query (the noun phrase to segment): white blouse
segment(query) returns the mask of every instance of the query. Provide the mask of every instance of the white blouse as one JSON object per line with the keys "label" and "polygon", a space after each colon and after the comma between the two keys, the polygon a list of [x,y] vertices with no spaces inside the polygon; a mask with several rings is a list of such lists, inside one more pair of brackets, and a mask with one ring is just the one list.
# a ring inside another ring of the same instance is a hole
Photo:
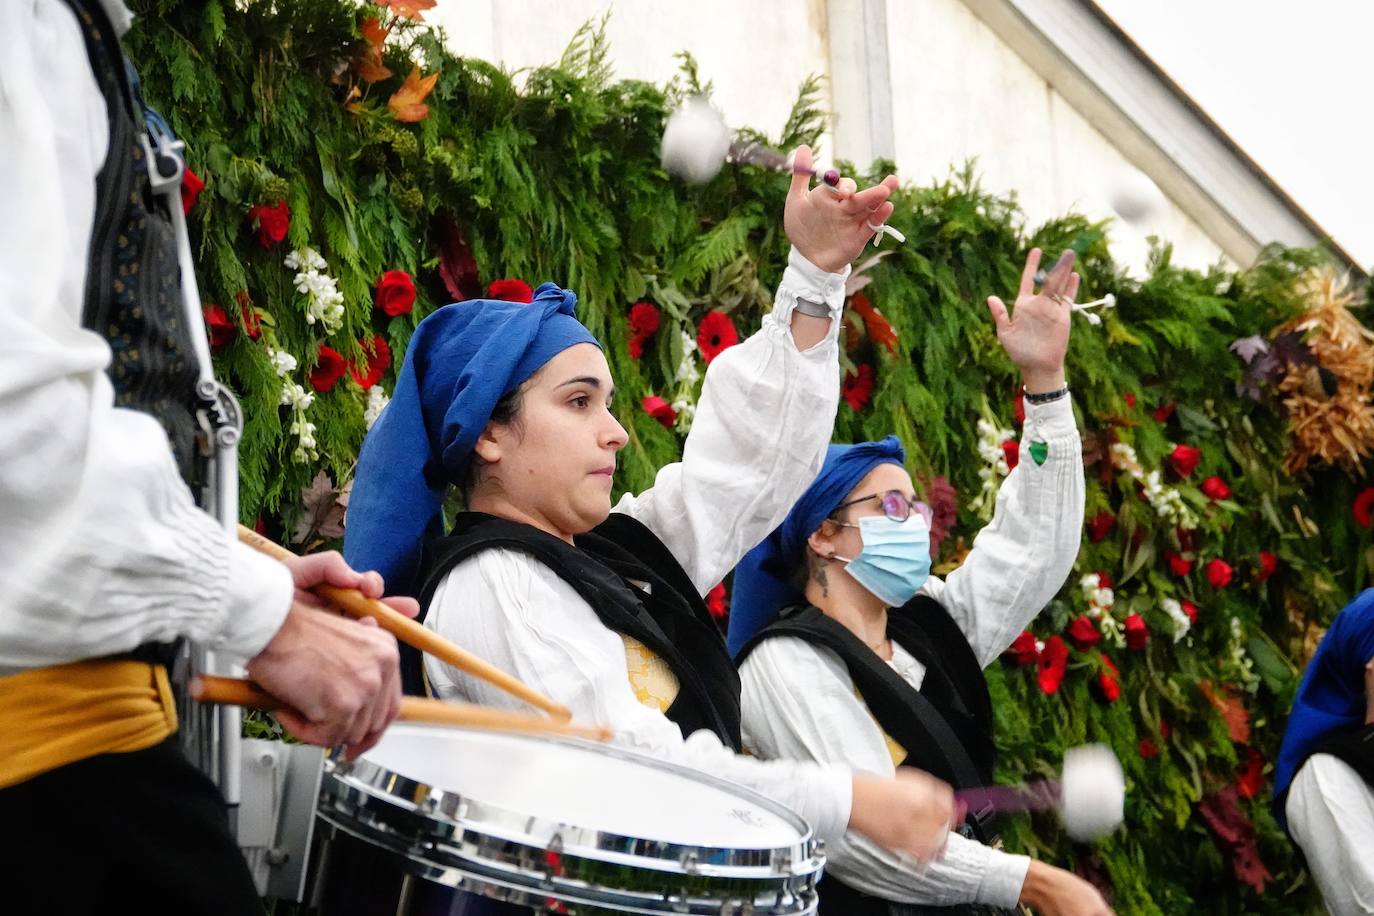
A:
{"label": "white blouse", "polygon": [[[839,393],[837,337],[845,274],[829,274],[810,264],[794,249],[771,311],[756,334],[712,360],[682,461],[660,469],[653,487],[639,495],[626,495],[616,507],[650,528],[672,552],[702,594],[721,581],[745,553],[775,528],[819,472],[832,429]],[[540,562],[520,552],[495,549],[479,553],[455,566],[435,593],[424,624],[570,708],[578,720],[611,724],[617,731],[616,741],[754,788],[791,807],[807,819],[822,839],[842,834],[850,816],[851,774],[847,766],[785,761],[765,762],[734,754],[712,734],[702,730],[684,739],[677,725],[638,698],[630,682],[625,640],[602,624],[594,611],[572,588]],[[424,670],[437,696],[515,708],[521,701],[428,656]],[[799,353],[789,327],[797,297],[827,303],[833,320],[824,340]]]}
{"label": "white blouse", "polygon": [[[1077,556],[1083,519],[1084,493],[1081,442],[1068,398],[1039,407],[1028,404],[1019,464],[999,488],[993,520],[980,531],[964,564],[944,580],[931,577],[921,591],[941,603],[959,625],[983,668],[995,660],[1054,596],[1069,573]],[[891,776],[896,770],[886,736],[860,698],[843,662],[832,652],[792,637],[779,637],[762,642],[741,665],[745,748],[761,757],[848,764],[856,770]],[[944,857],[926,864],[887,851],[851,832],[828,847],[827,869],[850,886],[888,900],[925,905],[980,904],[1015,907],[1030,863],[1028,857],[1008,854],[951,832]],[[894,642],[893,670],[919,690],[926,668]],[[1039,439],[1049,444],[1045,464],[1037,466],[1029,455],[1029,444]]]}
{"label": "white blouse", "polygon": [[1329,912],[1335,916],[1374,914],[1374,791],[1353,768],[1334,755],[1319,753],[1308,758],[1291,783],[1285,809],[1290,831],[1302,850]]}

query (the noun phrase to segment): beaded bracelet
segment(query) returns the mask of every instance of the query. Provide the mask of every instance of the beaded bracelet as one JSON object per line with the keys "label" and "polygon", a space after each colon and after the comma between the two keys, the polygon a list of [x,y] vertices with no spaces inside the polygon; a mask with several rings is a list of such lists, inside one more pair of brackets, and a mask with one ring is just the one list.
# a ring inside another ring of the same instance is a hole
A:
{"label": "beaded bracelet", "polygon": [[1067,385],[1055,391],[1034,394],[1029,392],[1024,392],[1024,399],[1029,403],[1036,405],[1040,405],[1056,401],[1068,395],[1069,389]]}

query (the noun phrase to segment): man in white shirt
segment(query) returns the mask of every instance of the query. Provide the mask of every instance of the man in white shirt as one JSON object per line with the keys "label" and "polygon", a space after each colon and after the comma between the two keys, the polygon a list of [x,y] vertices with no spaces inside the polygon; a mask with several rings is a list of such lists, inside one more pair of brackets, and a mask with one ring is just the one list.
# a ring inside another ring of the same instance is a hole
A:
{"label": "man in white shirt", "polygon": [[298,738],[359,752],[374,743],[399,709],[397,654],[393,637],[323,609],[304,590],[323,581],[381,596],[380,576],[352,572],[337,555],[310,556],[285,567],[237,544],[192,498],[194,421],[194,348],[184,320],[167,204],[155,197],[143,160],[142,125],[134,117],[114,23],[129,24],[122,3],[28,0],[7,12],[11,46],[0,58],[0,254],[0,667],[0,818],[14,839],[0,867],[7,912],[101,911],[125,904],[189,913],[250,913],[260,907],[213,785],[180,754],[166,663],[168,646],[185,637],[245,659],[252,678],[287,704],[279,718]]}

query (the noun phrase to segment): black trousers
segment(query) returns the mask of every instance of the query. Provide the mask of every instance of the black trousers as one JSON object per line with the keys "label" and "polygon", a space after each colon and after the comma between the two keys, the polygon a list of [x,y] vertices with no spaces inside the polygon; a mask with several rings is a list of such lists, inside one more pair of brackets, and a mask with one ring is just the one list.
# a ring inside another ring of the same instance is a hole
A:
{"label": "black trousers", "polygon": [[175,737],[145,751],[102,755],[69,765],[0,791],[0,827],[7,850],[0,852],[0,911],[15,916],[128,912],[188,916],[259,916],[265,911],[229,827],[218,789],[180,753]]}

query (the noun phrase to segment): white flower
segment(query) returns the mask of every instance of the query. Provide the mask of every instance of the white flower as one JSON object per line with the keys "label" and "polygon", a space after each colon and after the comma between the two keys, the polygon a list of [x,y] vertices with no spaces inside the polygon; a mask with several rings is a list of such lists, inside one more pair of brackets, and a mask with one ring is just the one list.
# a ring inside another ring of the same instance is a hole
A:
{"label": "white flower", "polygon": [[1080,584],[1085,591],[1091,592],[1097,590],[1100,586],[1100,576],[1096,573],[1091,573],[1082,578]]}
{"label": "white flower", "polygon": [[301,411],[306,409],[313,403],[314,394],[305,390],[301,385],[288,379],[283,386],[280,400],[281,404],[291,406],[294,410]]}
{"label": "white flower", "polygon": [[1170,617],[1174,625],[1173,641],[1176,643],[1189,632],[1192,624],[1190,618],[1183,610],[1181,605],[1177,600],[1170,598],[1161,600],[1161,607]]}
{"label": "white flower", "polygon": [[269,360],[279,377],[284,377],[297,368],[298,364],[296,358],[288,352],[269,348],[268,352]]}
{"label": "white flower", "polygon": [[384,393],[379,385],[374,385],[368,392],[368,399],[364,414],[366,427],[370,430],[389,401],[389,397]]}
{"label": "white flower", "polygon": [[1045,644],[1043,640],[1037,639],[1035,641],[1035,647],[1037,655],[1042,654],[1045,648]]}

